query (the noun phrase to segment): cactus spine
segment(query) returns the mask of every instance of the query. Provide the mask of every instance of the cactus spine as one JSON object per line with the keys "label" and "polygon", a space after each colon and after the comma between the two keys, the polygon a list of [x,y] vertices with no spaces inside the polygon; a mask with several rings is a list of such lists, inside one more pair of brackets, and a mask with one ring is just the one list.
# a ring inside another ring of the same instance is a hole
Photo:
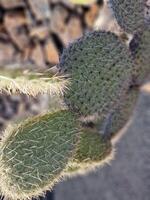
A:
{"label": "cactus spine", "polygon": [[42,72],[44,73],[36,72],[32,72],[20,70],[1,70],[0,73],[0,92],[6,92],[10,94],[13,93],[13,94],[20,93],[26,94],[32,96],[36,96],[39,94],[43,94],[58,95],[62,94],[65,89],[66,89],[68,84],[69,84],[69,81],[60,76],[56,76],[52,74],[48,71]]}

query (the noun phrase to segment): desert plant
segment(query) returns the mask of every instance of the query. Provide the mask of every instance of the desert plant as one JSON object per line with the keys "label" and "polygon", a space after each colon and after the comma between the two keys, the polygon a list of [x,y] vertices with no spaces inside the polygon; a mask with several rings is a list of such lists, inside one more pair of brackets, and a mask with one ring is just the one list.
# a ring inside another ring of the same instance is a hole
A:
{"label": "desert plant", "polygon": [[59,67],[60,71],[63,75],[66,73],[70,75],[71,81],[71,87],[69,91],[64,95],[65,101],[69,108],[73,110],[78,112],[85,117],[89,115],[100,115],[101,117],[105,116],[112,109],[113,109],[118,102],[124,95],[128,87],[131,80],[131,76],[132,64],[131,56],[129,51],[119,38],[112,33],[108,32],[94,32],[83,37],[72,44],[64,51],[61,57]]}
{"label": "desert plant", "polygon": [[62,76],[56,76],[49,72],[48,70],[41,73],[42,72],[32,72],[27,70],[25,71],[17,69],[15,70],[7,70],[1,69],[0,72],[0,91],[3,92],[11,93],[15,94],[20,93],[29,95],[33,96],[37,96],[39,93],[42,94],[47,93],[45,94],[56,95],[61,95],[66,88],[69,83],[69,81],[64,79]]}
{"label": "desert plant", "polygon": [[[1,170],[1,181],[0,185],[3,191],[10,197],[18,199],[26,199],[43,191],[43,189],[48,189],[52,187],[59,177],[66,165],[73,152],[72,152],[77,141],[79,132],[77,122],[75,115],[68,111],[62,110],[36,117],[27,121],[19,126],[15,128],[8,130],[6,135],[1,145],[1,149],[2,149],[0,166]],[[15,193],[11,193],[14,189]]]}
{"label": "desert plant", "polygon": [[[121,128],[126,122],[131,114],[138,95],[137,84],[142,83],[146,75],[150,72],[149,67],[150,60],[149,53],[150,46],[149,41],[149,28],[144,23],[144,12],[137,12],[143,10],[144,3],[128,0],[121,4],[122,1],[117,1],[118,4],[111,0],[112,7],[119,24],[128,32],[133,33],[133,38],[128,47],[123,43],[121,39],[109,32],[94,32],[84,36],[72,44],[65,50],[60,58],[60,63],[57,67],[59,73],[50,76],[50,72],[37,73],[9,72],[2,72],[0,76],[0,91],[3,92],[15,93],[17,92],[35,96],[40,93],[49,93],[53,99],[57,95],[64,100],[64,106],[58,106],[58,110],[29,119],[17,126],[11,128],[7,128],[0,144],[0,191],[7,197],[13,199],[24,199],[39,195],[47,189],[51,187],[65,176],[89,169],[100,165],[102,160],[104,160],[112,150],[110,140],[110,136]],[[85,128],[85,124],[93,123],[90,128]],[[121,11],[119,5],[124,5]]]}
{"label": "desert plant", "polygon": [[141,30],[144,24],[144,5],[145,7],[144,1],[146,0],[128,0],[124,1],[122,0],[110,0],[110,4],[114,13],[115,16],[118,22],[121,27],[122,28],[127,32],[132,33]]}

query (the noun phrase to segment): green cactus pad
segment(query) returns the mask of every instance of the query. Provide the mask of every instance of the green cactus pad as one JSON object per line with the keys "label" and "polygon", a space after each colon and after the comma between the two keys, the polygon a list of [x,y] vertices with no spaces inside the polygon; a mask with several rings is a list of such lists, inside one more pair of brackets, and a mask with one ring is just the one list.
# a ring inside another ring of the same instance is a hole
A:
{"label": "green cactus pad", "polygon": [[122,29],[129,33],[132,33],[136,31],[141,29],[144,23],[144,0],[110,0],[110,4],[114,13],[115,16],[118,22]]}
{"label": "green cactus pad", "polygon": [[150,28],[147,28],[140,36],[139,41],[139,45],[135,52],[135,62],[134,71],[134,75],[136,78],[138,83],[140,84],[144,81],[146,77],[150,75]]}
{"label": "green cactus pad", "polygon": [[3,194],[7,197],[11,199],[27,199],[40,194],[45,190],[52,188],[61,176],[62,172],[66,166],[68,162],[72,156],[75,145],[78,140],[78,124],[75,116],[71,112],[67,111],[58,111],[60,112],[50,113],[40,117],[36,117],[25,122],[16,129],[10,130],[10,134],[5,138],[3,140],[1,144],[0,161],[0,187]]}
{"label": "green cactus pad", "polygon": [[109,153],[111,149],[111,145],[109,141],[104,141],[98,132],[93,131],[89,130],[87,130],[81,134],[79,143],[78,144],[76,152],[74,156],[74,160],[76,160],[76,162],[92,162],[98,162],[104,159]]}
{"label": "green cactus pad", "polygon": [[120,105],[116,110],[112,119],[112,122],[110,126],[110,133],[111,135],[115,135],[121,128],[123,128],[130,118],[131,117],[134,110],[135,105],[138,98],[139,92],[139,90],[137,89],[130,89],[127,94],[123,101],[122,101]]}
{"label": "green cactus pad", "polygon": [[99,166],[108,155],[110,155],[111,151],[111,146],[110,141],[104,141],[98,132],[93,131],[89,129],[83,131],[80,136],[80,141],[77,146],[76,152],[73,159],[69,164],[66,170],[66,173],[69,175],[75,174],[81,171],[84,172],[87,170],[93,169],[95,166]]}
{"label": "green cactus pad", "polygon": [[64,95],[66,104],[70,107],[69,108],[79,113],[83,116],[87,116],[97,114],[100,116],[104,116],[120,101],[129,85],[131,72],[132,68],[132,62],[130,56],[130,54],[126,48],[117,37],[113,33],[105,32],[94,32],[81,38],[64,50],[63,54],[60,60],[60,65],[59,65],[61,73],[69,75],[71,83],[70,89]]}
{"label": "green cactus pad", "polygon": [[43,73],[37,72],[32,72],[20,70],[16,69],[17,70],[8,70],[0,69],[0,93],[17,94],[19,93],[28,95],[32,96],[36,96],[40,94],[48,94],[52,96],[57,95],[57,96],[62,94],[69,84],[69,82],[64,79],[64,77],[57,76],[52,74],[47,70],[46,69]]}

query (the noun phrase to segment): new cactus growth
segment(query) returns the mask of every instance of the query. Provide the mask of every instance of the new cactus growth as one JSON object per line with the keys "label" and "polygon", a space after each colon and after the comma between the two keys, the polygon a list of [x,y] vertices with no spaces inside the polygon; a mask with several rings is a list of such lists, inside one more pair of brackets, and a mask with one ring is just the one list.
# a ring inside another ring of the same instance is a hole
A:
{"label": "new cactus growth", "polygon": [[[23,74],[19,72],[11,73],[2,71],[0,77],[0,92],[18,93],[17,92],[35,96],[40,93],[50,93],[52,98],[57,100],[57,94],[67,106],[57,106],[57,111],[50,112],[46,114],[29,119],[17,126],[10,129],[6,129],[4,137],[0,143],[0,190],[3,195],[13,200],[23,200],[37,196],[46,190],[52,188],[57,181],[64,176],[76,173],[81,170],[85,172],[88,169],[100,165],[102,160],[105,159],[112,149],[110,140],[104,140],[102,133],[110,136],[120,129],[127,122],[135,104],[138,95],[138,91],[134,83],[142,83],[145,77],[150,71],[150,52],[149,27],[145,28],[144,21],[143,6],[144,4],[142,0],[132,1],[111,0],[111,4],[118,22],[124,30],[130,33],[134,33],[133,39],[128,47],[116,36],[112,33],[103,31],[101,32],[94,32],[82,37],[65,49],[60,59],[60,63],[58,67],[61,76],[56,75],[52,77],[48,72],[40,73],[31,73]],[[89,117],[96,116],[96,120],[92,122],[94,126],[90,129],[82,125],[88,119],[93,119]]]}

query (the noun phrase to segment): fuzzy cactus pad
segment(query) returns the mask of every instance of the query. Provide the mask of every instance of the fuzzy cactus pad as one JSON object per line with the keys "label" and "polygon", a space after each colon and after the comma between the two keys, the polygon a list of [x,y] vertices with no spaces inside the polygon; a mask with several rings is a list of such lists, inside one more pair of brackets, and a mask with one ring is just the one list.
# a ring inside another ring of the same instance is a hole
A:
{"label": "fuzzy cactus pad", "polygon": [[146,27],[144,31],[139,36],[139,45],[137,49],[135,51],[135,59],[134,74],[137,79],[137,82],[142,83],[145,79],[145,78],[149,76],[150,72],[150,28]]}
{"label": "fuzzy cactus pad", "polygon": [[3,194],[7,197],[11,199],[27,199],[40,194],[47,189],[51,189],[59,179],[63,170],[66,166],[69,160],[72,156],[78,137],[79,132],[76,119],[72,113],[68,111],[58,111],[53,113],[49,113],[40,117],[36,117],[26,121],[22,124],[16,129],[10,130],[9,136],[2,141],[0,155],[0,187]]}
{"label": "fuzzy cactus pad", "polygon": [[113,33],[105,32],[94,32],[81,38],[64,50],[63,54],[61,57],[59,66],[61,73],[66,74],[70,77],[71,84],[69,90],[66,91],[65,96],[65,101],[70,109],[79,113],[83,116],[97,114],[101,116],[104,116],[113,109],[116,105],[123,97],[129,85],[131,76],[132,65],[132,61],[130,57],[130,53],[126,47]]}
{"label": "fuzzy cactus pad", "polygon": [[143,26],[144,22],[144,0],[110,0],[110,4],[114,13],[115,17],[116,17],[117,21],[123,30],[124,30],[129,33],[132,33],[138,30]]}

